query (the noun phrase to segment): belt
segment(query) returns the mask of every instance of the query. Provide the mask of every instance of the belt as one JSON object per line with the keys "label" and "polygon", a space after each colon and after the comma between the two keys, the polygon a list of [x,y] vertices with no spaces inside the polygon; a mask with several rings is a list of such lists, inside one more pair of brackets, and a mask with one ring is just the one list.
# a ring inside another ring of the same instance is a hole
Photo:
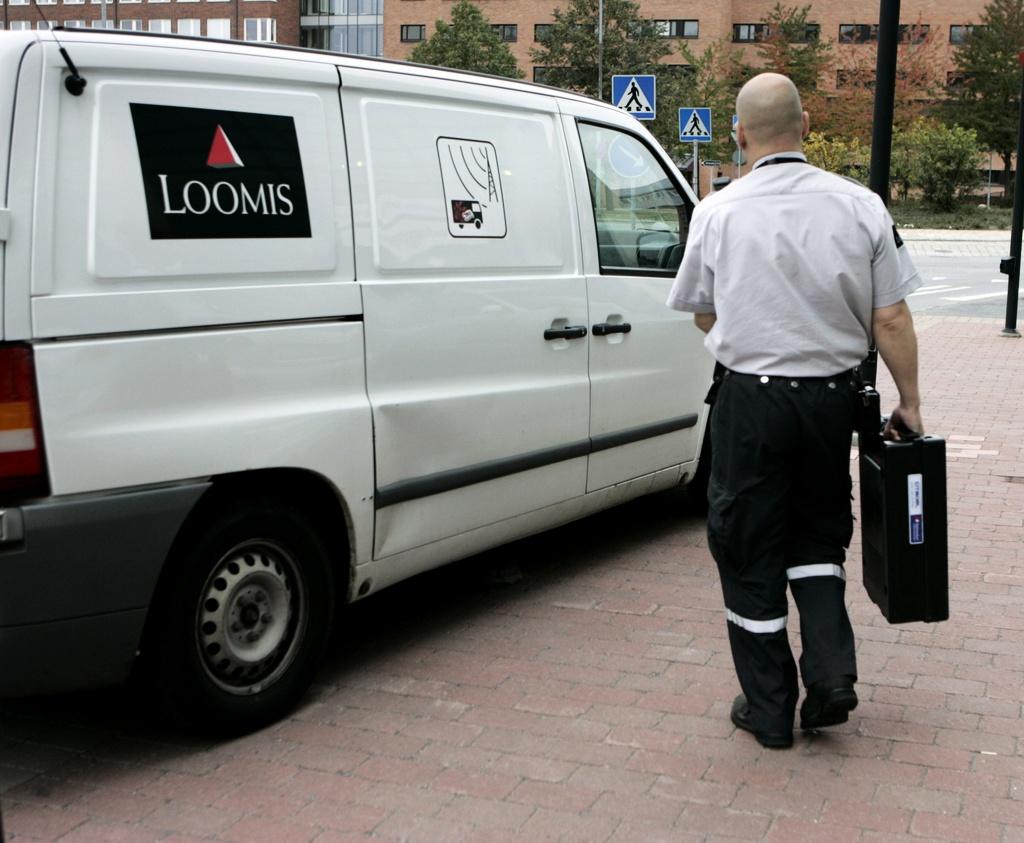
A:
{"label": "belt", "polygon": [[721,375],[716,366],[715,380],[734,377],[748,379],[753,379],[765,384],[777,382],[793,384],[806,383],[820,383],[832,381],[853,380],[857,377],[858,371],[855,367],[835,374],[824,376],[798,376],[776,375],[757,375],[738,372],[721,367]]}

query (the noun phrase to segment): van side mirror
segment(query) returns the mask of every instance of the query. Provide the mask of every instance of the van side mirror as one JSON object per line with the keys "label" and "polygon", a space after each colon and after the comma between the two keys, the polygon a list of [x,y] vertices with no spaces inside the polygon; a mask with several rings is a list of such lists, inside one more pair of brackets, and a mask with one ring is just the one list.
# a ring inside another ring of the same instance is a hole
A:
{"label": "van side mirror", "polygon": [[711,180],[712,190],[717,192],[730,184],[732,180],[729,176],[719,176]]}

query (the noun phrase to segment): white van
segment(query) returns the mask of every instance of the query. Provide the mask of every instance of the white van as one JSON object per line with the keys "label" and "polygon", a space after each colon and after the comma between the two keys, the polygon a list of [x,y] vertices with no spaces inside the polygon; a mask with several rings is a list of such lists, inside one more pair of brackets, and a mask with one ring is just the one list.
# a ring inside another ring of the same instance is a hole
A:
{"label": "white van", "polygon": [[478,75],[297,49],[99,30],[0,33],[0,695],[9,696],[119,682],[137,666],[172,706],[210,729],[246,730],[279,716],[303,694],[317,666],[336,608],[430,568],[692,479],[698,470],[711,362],[690,319],[663,305],[684,245],[694,198],[663,150],[634,119],[606,104],[545,87]]}

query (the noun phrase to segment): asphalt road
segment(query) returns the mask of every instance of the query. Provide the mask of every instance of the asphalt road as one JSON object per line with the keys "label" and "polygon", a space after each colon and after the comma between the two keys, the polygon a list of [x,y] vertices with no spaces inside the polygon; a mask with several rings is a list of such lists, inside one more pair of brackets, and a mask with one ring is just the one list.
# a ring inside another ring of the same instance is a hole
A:
{"label": "asphalt road", "polygon": [[[913,312],[933,315],[982,317],[1003,319],[1005,317],[1008,289],[1008,277],[999,273],[999,257],[981,257],[922,255],[913,257],[924,284],[908,299]],[[1018,304],[1019,316],[1024,309]],[[1018,317],[1018,329],[1021,321]]]}

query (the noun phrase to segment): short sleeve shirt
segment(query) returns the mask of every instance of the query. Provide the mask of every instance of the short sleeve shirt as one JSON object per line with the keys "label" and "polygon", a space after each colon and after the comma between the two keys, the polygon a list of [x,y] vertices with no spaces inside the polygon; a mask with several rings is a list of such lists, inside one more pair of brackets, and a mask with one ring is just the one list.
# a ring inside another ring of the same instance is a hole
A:
{"label": "short sleeve shirt", "polygon": [[[682,262],[667,302],[671,308],[696,313],[715,313],[717,318],[704,343],[716,360],[734,371],[758,375],[827,376],[853,368],[866,357],[871,339],[872,310],[899,303],[922,283],[881,199],[863,186],[805,163],[802,154],[793,152],[760,159],[751,173],[700,202],[693,215]],[[771,166],[771,159],[789,159]]]}

